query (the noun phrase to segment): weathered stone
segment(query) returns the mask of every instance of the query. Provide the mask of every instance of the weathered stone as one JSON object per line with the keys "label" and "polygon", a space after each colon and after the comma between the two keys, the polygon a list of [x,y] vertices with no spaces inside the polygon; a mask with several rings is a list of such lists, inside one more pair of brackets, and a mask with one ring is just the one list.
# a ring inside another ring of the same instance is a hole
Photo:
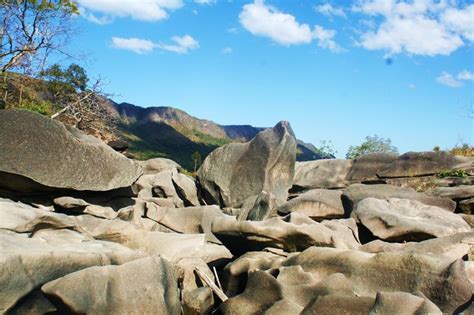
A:
{"label": "weathered stone", "polygon": [[415,292],[419,291],[440,308],[442,312],[453,313],[456,309],[469,301],[472,295],[472,286],[466,276],[463,262],[459,259],[453,262],[449,259],[444,259],[430,255],[419,254],[407,252],[370,254],[358,251],[350,251],[330,248],[312,247],[299,254],[292,256],[282,263],[283,266],[293,266],[300,265],[303,270],[314,274],[314,276],[323,279],[335,273],[343,273],[352,284],[356,295],[361,296],[375,297],[376,293],[381,291],[396,292]]}
{"label": "weathered stone", "polygon": [[222,207],[240,207],[248,198],[259,194],[263,191],[274,194],[277,198],[286,200],[293,179],[296,154],[296,142],[294,134],[288,122],[280,122],[274,128],[265,130],[259,133],[254,139],[247,143],[234,143],[226,145],[215,150],[208,156],[198,171],[199,183],[204,193],[204,198],[209,202],[217,203]]}
{"label": "weathered stone", "polygon": [[474,215],[470,214],[465,214],[461,213],[459,214],[471,228],[474,228]]}
{"label": "weathered stone", "polygon": [[351,182],[377,181],[380,179],[377,175],[380,171],[384,169],[387,165],[398,159],[398,155],[389,153],[373,153],[354,159],[353,161],[353,165],[348,175],[347,176],[347,180]]}
{"label": "weathered stone", "polygon": [[278,199],[274,195],[270,193],[263,192],[258,195],[251,197],[244,203],[241,210],[237,216],[238,220],[262,221],[270,218],[278,216],[277,212],[277,208],[282,205],[285,201]]}
{"label": "weathered stone", "polygon": [[96,266],[123,263],[144,257],[143,253],[136,252],[120,245],[108,242],[90,240],[73,231],[63,230],[51,230],[47,233],[41,229],[42,234],[29,238],[23,234],[18,234],[0,229],[0,287],[2,292],[0,296],[0,313],[6,312],[11,308],[22,298],[35,288],[49,281],[56,279],[72,272],[92,266]]}
{"label": "weathered stone", "polygon": [[40,228],[55,228],[59,229],[64,228],[71,228],[75,227],[75,223],[74,219],[68,216],[36,208],[20,203],[14,202],[10,200],[0,198],[0,229],[4,229],[22,233],[32,232]]}
{"label": "weathered stone", "polygon": [[120,313],[139,314],[147,313],[174,314],[181,314],[181,310],[178,291],[177,282],[171,265],[165,259],[158,257],[150,257],[131,262],[118,266],[93,267],[78,271],[43,285],[42,290],[46,295],[62,303],[65,309],[73,313],[88,314],[116,314]]}
{"label": "weathered stone", "polygon": [[53,314],[58,311],[56,307],[46,298],[40,290],[35,290],[20,300],[14,307],[14,308],[9,310],[8,315],[26,315],[49,314]]}
{"label": "weathered stone", "polygon": [[226,216],[220,210],[218,206],[204,206],[180,208],[161,208],[152,203],[147,203],[147,211],[146,216],[160,224],[176,232],[183,233],[200,233],[204,232],[208,241],[211,241],[217,243],[221,243],[214,236],[211,230],[211,225],[214,219],[218,217],[222,217]]}
{"label": "weathered stone", "polygon": [[436,196],[453,199],[458,201],[466,199],[474,198],[474,186],[472,185],[466,186],[468,185],[462,185],[464,186],[446,187],[438,187],[427,192],[430,194]]}
{"label": "weathered stone", "polygon": [[304,193],[282,205],[277,211],[281,214],[284,215],[294,212],[304,214],[315,220],[329,219],[334,218],[340,218],[344,217],[344,209],[341,198],[343,192],[335,190],[315,189]]}
{"label": "weathered stone", "polygon": [[293,182],[294,187],[305,190],[319,188],[331,189],[334,188],[343,188],[349,185],[347,178],[353,164],[353,160],[343,160],[329,159],[327,160],[320,160],[304,162],[297,162],[295,166],[295,176]]}
{"label": "weathered stone", "polygon": [[200,287],[192,291],[188,291],[183,293],[183,313],[187,315],[204,315],[211,314],[214,304],[214,297],[213,293],[211,289],[207,287]]}
{"label": "weathered stone", "polygon": [[312,302],[307,305],[301,313],[301,315],[309,315],[326,314],[343,315],[350,314],[365,315],[369,313],[374,302],[374,298],[362,296],[346,295],[334,294],[332,295],[325,295],[316,297]]}
{"label": "weathered stone", "polygon": [[474,168],[474,163],[473,158],[456,156],[444,151],[435,152],[431,151],[429,152],[409,152],[399,156],[398,159],[389,164],[377,174],[378,176],[383,178],[402,177],[410,177],[426,175],[434,175],[446,170],[459,169],[470,169]]}
{"label": "weathered stone", "polygon": [[351,216],[359,223],[366,227],[372,234],[381,239],[392,241],[419,241],[431,238],[445,236],[458,233],[467,232],[471,230],[468,224],[460,217],[456,214],[450,213],[440,208],[426,205],[420,202],[412,200],[392,198],[385,200],[370,198],[366,198],[358,203],[356,210],[352,212]]}
{"label": "weathered stone", "polygon": [[192,178],[183,174],[176,172],[172,172],[172,182],[179,197],[179,198],[183,200],[185,206],[199,206],[200,204],[197,193],[197,190],[195,180]]}
{"label": "weathered stone", "polygon": [[463,213],[467,215],[471,215],[474,214],[474,198],[470,198],[470,199],[463,200],[458,203],[458,206],[459,212]]}
{"label": "weathered stone", "polygon": [[[212,225],[212,232],[233,254],[238,255],[250,251],[261,250],[266,247],[272,247],[284,249],[287,251],[300,251],[312,246],[324,246],[350,249],[357,248],[359,244],[351,233],[349,237],[333,230],[323,224],[315,222],[306,217],[309,221],[299,224],[301,222],[286,222],[279,218],[274,218],[264,221],[238,221],[231,217],[224,217],[215,219]],[[291,215],[284,219],[291,220]],[[293,216],[298,216],[295,212]]]}
{"label": "weathered stone", "polygon": [[373,306],[370,312],[371,315],[380,314],[384,315],[399,314],[426,314],[441,315],[443,314],[437,306],[420,293],[421,296],[417,296],[406,292],[378,292]]}
{"label": "weathered stone", "polygon": [[2,149],[0,153],[0,182],[2,186],[16,190],[27,190],[34,187],[22,186],[22,183],[15,184],[4,179],[4,173],[18,175],[50,188],[62,188],[78,190],[105,191],[130,186],[142,173],[141,167],[92,136],[88,136],[76,129],[72,128],[33,112],[18,110],[1,110],[0,115],[0,142]]}
{"label": "weathered stone", "polygon": [[342,197],[343,204],[346,211],[348,213],[352,212],[357,204],[357,203],[366,198],[372,198],[381,199],[394,198],[415,200],[423,203],[427,205],[437,206],[453,213],[456,207],[456,203],[450,199],[433,196],[417,192],[411,188],[403,188],[390,185],[380,184],[373,185],[353,184],[344,190]]}
{"label": "weathered stone", "polygon": [[142,166],[144,175],[151,174],[157,174],[164,171],[173,170],[178,170],[182,168],[179,164],[172,160],[164,158],[153,158],[155,159],[151,159],[144,161],[138,161],[138,163]]}

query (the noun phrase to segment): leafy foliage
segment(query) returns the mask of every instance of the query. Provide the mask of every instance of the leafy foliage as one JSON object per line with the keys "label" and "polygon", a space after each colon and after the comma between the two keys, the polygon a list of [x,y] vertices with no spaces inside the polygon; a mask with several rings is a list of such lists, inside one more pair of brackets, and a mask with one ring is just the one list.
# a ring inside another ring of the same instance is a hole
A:
{"label": "leafy foliage", "polygon": [[316,147],[316,153],[318,153],[321,157],[323,159],[330,159],[334,158],[336,153],[337,153],[331,140],[322,140],[320,143],[319,147]]}
{"label": "leafy foliage", "polygon": [[454,148],[450,150],[451,153],[455,155],[462,156],[470,157],[474,157],[474,147],[473,147],[466,143],[463,143],[463,144],[455,146]]}
{"label": "leafy foliage", "polygon": [[465,177],[469,176],[469,173],[467,171],[463,170],[444,170],[437,175],[437,177],[441,178],[452,177]]}
{"label": "leafy foliage", "polygon": [[362,144],[358,146],[350,146],[346,156],[347,159],[353,159],[372,153],[389,153],[398,154],[398,149],[394,146],[389,138],[382,138],[377,135],[372,136],[367,136]]}

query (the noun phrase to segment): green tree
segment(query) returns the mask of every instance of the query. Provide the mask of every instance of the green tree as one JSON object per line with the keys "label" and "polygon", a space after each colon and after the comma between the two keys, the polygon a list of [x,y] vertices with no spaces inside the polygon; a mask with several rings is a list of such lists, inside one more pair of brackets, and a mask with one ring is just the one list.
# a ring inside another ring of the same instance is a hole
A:
{"label": "green tree", "polygon": [[315,151],[324,159],[331,159],[335,158],[335,154],[337,153],[331,140],[323,140],[319,142],[321,143],[320,144],[318,148],[317,146]]}
{"label": "green tree", "polygon": [[372,153],[389,153],[398,154],[398,149],[394,146],[389,138],[383,138],[376,135],[373,136],[367,136],[362,144],[358,146],[350,146],[346,156],[347,159],[352,159]]}
{"label": "green tree", "polygon": [[198,167],[201,165],[202,161],[202,157],[200,153],[201,152],[195,151],[192,155],[191,157],[194,165],[194,172],[196,172]]}

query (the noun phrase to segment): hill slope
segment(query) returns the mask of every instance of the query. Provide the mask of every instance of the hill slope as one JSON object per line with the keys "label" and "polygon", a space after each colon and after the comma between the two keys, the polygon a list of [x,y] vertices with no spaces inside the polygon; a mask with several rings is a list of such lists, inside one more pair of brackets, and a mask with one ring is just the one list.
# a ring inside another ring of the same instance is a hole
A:
{"label": "hill slope", "polygon": [[[193,165],[191,155],[196,151],[200,153],[203,158],[216,148],[227,143],[248,141],[264,128],[247,125],[237,125],[227,126],[216,124],[215,122],[194,117],[181,110],[170,107],[154,107],[144,108],[127,103],[114,104],[115,108],[120,119],[118,126],[123,139],[130,143],[129,152],[140,159],[155,157],[167,157],[175,160],[189,170]],[[312,145],[298,141],[298,160],[312,160],[321,158]]]}

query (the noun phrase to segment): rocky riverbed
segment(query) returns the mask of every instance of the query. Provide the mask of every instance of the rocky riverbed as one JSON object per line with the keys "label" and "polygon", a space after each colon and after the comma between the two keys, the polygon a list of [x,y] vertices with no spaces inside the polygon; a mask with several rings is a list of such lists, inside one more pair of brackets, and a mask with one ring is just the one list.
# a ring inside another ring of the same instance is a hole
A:
{"label": "rocky riverbed", "polygon": [[[412,314],[473,313],[474,267],[474,159],[455,156],[445,152],[412,152],[401,155],[373,154],[353,160],[324,160],[295,163],[297,141],[289,123],[280,121],[274,128],[261,131],[251,142],[229,144],[213,151],[205,160],[194,178],[186,175],[178,164],[168,159],[154,159],[140,162],[131,160],[94,138],[37,114],[24,111],[0,110],[0,313],[18,314],[71,313],[96,314],[308,314]],[[463,170],[466,176],[440,178],[436,175],[447,170]]]}

